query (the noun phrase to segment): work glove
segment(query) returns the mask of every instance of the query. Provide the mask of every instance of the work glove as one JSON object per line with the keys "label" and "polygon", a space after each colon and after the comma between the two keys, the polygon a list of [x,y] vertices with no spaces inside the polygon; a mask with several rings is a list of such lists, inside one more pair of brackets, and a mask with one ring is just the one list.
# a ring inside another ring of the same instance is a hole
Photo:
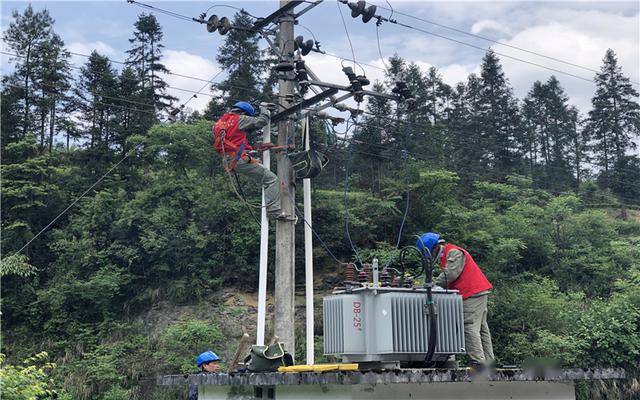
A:
{"label": "work glove", "polygon": [[263,115],[270,116],[271,114],[270,115],[270,110],[268,108],[264,107],[260,107],[260,114]]}

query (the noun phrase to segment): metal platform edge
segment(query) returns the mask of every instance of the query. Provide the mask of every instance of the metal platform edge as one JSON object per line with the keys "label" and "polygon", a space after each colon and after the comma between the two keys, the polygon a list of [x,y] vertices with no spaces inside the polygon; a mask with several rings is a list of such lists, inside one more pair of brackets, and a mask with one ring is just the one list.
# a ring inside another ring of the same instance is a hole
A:
{"label": "metal platform edge", "polygon": [[[468,369],[405,369],[407,370],[354,372],[338,372],[262,373],[210,374],[180,375],[170,375],[158,377],[157,384],[161,386],[176,386],[192,384],[201,385],[228,386],[244,386],[309,385],[328,385],[383,384],[465,382],[475,381],[479,377],[472,375]],[[625,369],[614,368],[596,368],[590,369],[534,370],[502,369],[495,370],[482,379],[487,381],[506,382],[539,381],[564,381],[589,380],[626,379]]]}

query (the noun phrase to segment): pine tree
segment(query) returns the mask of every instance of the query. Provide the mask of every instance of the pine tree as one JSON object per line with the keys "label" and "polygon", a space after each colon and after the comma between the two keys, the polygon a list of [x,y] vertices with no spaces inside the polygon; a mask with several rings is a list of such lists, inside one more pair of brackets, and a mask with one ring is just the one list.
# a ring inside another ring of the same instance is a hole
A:
{"label": "pine tree", "polygon": [[[353,149],[347,149],[351,151],[356,150],[360,153],[354,154],[351,170],[363,178],[360,186],[376,194],[380,194],[383,166],[381,157],[388,157],[398,153],[393,148],[398,145],[390,141],[388,126],[389,122],[387,119],[391,112],[391,105],[388,99],[380,97],[370,97],[366,108],[367,114],[363,116],[354,137],[356,142]],[[376,82],[371,90],[381,93],[388,93],[380,82]]]}
{"label": "pine tree", "polygon": [[34,87],[34,82],[36,70],[35,63],[36,53],[41,46],[51,39],[53,25],[54,21],[46,10],[35,12],[29,4],[22,15],[14,10],[12,15],[14,19],[4,33],[3,40],[9,49],[16,53],[18,57],[15,60],[14,82],[19,82],[22,87],[20,92],[18,92],[22,122],[22,132],[23,136],[36,127],[33,124],[32,109],[36,100],[36,95]]}
{"label": "pine tree", "polygon": [[41,93],[36,103],[39,116],[39,127],[41,140],[40,144],[42,148],[48,147],[50,152],[53,147],[53,140],[57,132],[73,130],[74,123],[69,114],[73,107],[73,102],[70,92],[72,79],[71,75],[70,54],[64,47],[64,43],[58,34],[52,33],[50,40],[39,44],[37,48],[35,72],[36,88]]}
{"label": "pine tree", "polygon": [[[518,135],[521,153],[529,164],[529,171],[544,187],[557,190],[576,184],[572,172],[575,164],[579,171],[581,154],[580,144],[575,141],[579,139],[578,128],[578,113],[576,108],[568,104],[568,97],[560,85],[558,80],[553,75],[545,84],[536,81],[524,101],[522,108],[525,135]],[[534,174],[539,152],[542,169],[542,174]]]}
{"label": "pine tree", "polygon": [[450,161],[455,167],[455,171],[467,181],[486,176],[491,161],[490,157],[488,139],[485,134],[484,128],[485,112],[481,78],[474,74],[470,74],[467,81],[466,85],[458,85],[453,102],[452,118],[449,122],[449,133],[452,137],[449,154]]}
{"label": "pine tree", "polygon": [[481,119],[480,132],[483,147],[477,150],[485,151],[489,158],[489,165],[498,176],[503,176],[511,172],[518,163],[515,154],[515,136],[520,126],[520,119],[517,101],[513,95],[513,91],[503,71],[498,58],[491,50],[485,56],[481,65],[480,84],[480,100],[475,106],[475,111]]}
{"label": "pine tree", "polygon": [[[256,33],[248,30],[232,29],[226,36],[224,44],[219,49],[216,59],[223,70],[228,71],[227,79],[218,84],[214,84],[212,89],[218,89],[224,93],[224,106],[228,107],[237,101],[247,101],[251,102],[268,101],[263,91],[265,84],[264,77],[267,71],[267,64],[258,46],[258,37]],[[251,28],[253,22],[249,16],[236,12],[232,25]],[[220,108],[213,105],[207,108],[209,113],[213,113]]]}
{"label": "pine tree", "polygon": [[434,126],[445,121],[445,114],[448,110],[451,91],[452,90],[450,86],[443,82],[442,77],[435,67],[430,67],[424,79],[425,80],[426,104],[428,108],[428,114],[431,122]]}
{"label": "pine tree", "polygon": [[[134,37],[128,40],[132,45],[131,49],[127,50],[128,55],[127,65],[135,69],[138,74],[140,83],[138,102],[152,104],[157,112],[170,106],[171,102],[178,99],[166,93],[168,84],[164,81],[161,75],[170,71],[160,62],[164,46],[161,42],[163,37],[162,28],[153,14],[141,13],[135,25]],[[149,114],[146,119],[145,127],[148,128],[156,119],[154,115]]]}
{"label": "pine tree", "polygon": [[592,109],[589,113],[586,129],[594,141],[594,151],[596,159],[603,171],[602,181],[606,186],[612,167],[630,150],[635,149],[636,145],[632,140],[640,134],[640,107],[633,97],[638,97],[638,93],[632,86],[628,77],[623,75],[615,54],[613,50],[608,49],[603,60],[603,65],[600,72],[596,74],[595,81],[597,87],[592,102]]}
{"label": "pine tree", "polygon": [[143,133],[147,128],[148,119],[154,115],[154,111],[150,105],[138,104],[140,100],[139,93],[140,81],[139,76],[132,67],[126,66],[116,78],[116,97],[114,114],[115,114],[114,122],[113,143],[125,154],[128,150],[128,145],[127,140],[131,135]]}
{"label": "pine tree", "polygon": [[75,92],[78,99],[78,108],[81,113],[81,118],[84,123],[84,132],[90,148],[101,147],[108,150],[112,132],[112,118],[114,111],[114,100],[117,99],[116,73],[107,57],[101,55],[94,50],[91,54],[86,64],[82,67]]}

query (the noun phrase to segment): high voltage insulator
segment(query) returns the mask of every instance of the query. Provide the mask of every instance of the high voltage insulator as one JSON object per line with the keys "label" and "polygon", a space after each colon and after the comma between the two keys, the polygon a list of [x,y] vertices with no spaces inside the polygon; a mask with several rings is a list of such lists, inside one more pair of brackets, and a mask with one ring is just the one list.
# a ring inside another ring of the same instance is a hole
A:
{"label": "high voltage insulator", "polygon": [[285,59],[281,59],[279,62],[274,68],[277,72],[289,72],[294,70],[294,65],[289,61]]}
{"label": "high voltage insulator", "polygon": [[221,35],[225,35],[232,28],[231,23],[227,17],[218,18],[217,14],[209,17],[207,24],[207,31],[211,33],[215,32],[217,30]]}
{"label": "high voltage insulator", "polygon": [[305,94],[309,87],[308,74],[306,70],[305,64],[305,60],[295,60],[295,66],[296,78],[299,84],[301,94]]}
{"label": "high voltage insulator", "polygon": [[369,22],[375,15],[377,8],[374,4],[367,7],[367,3],[361,0],[356,3],[351,2],[347,3],[348,6],[351,10],[351,17],[356,18],[362,14],[362,21],[365,23]]}
{"label": "high voltage insulator", "polygon": [[394,86],[392,90],[392,93],[396,94],[405,99],[409,99],[413,97],[405,81],[397,77],[395,78],[394,79]]}
{"label": "high voltage insulator", "polygon": [[306,56],[307,55],[313,50],[314,46],[314,41],[310,39],[306,41],[304,40],[303,36],[297,36],[294,41],[294,46],[295,50],[300,50],[301,54]]}
{"label": "high voltage insulator", "polygon": [[353,93],[355,102],[362,102],[364,97],[363,86],[369,85],[370,81],[363,75],[358,75],[357,77],[352,68],[347,66],[348,67],[343,67],[343,71],[347,76],[350,82],[351,89]]}

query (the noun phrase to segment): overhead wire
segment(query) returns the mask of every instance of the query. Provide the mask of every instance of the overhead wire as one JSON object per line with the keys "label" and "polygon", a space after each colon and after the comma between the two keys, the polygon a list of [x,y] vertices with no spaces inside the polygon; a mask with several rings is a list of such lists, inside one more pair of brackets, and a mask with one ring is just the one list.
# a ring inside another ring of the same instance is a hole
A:
{"label": "overhead wire", "polygon": [[[345,166],[344,198],[345,226],[345,234],[348,240],[350,246],[357,260],[362,267],[363,264],[356,249],[354,245],[350,234],[349,223],[348,191],[349,183],[349,169],[353,153],[355,147],[355,143],[351,142],[349,146],[349,151]],[[358,116],[357,113],[354,117],[354,132],[352,138],[356,137],[358,126],[358,122],[357,120]]]}
{"label": "overhead wire", "polygon": [[[430,20],[425,19],[420,17],[399,11],[395,11],[387,1],[390,8],[387,8],[383,6],[378,6],[379,8],[391,11],[392,16],[394,12],[400,15],[420,21],[459,33],[472,37],[487,41],[502,46],[510,48],[537,56],[585,70],[596,73],[601,73],[598,70],[581,65],[537,52],[518,46],[502,42],[485,36],[472,33],[467,31]],[[635,84],[640,84],[640,83],[631,81]],[[392,18],[390,15],[388,19]]]}
{"label": "overhead wire", "polygon": [[339,1],[336,1],[336,3],[343,25],[351,50],[354,64],[354,70],[356,66],[356,59],[355,54],[350,36],[348,30],[342,11]]}
{"label": "overhead wire", "polygon": [[157,7],[134,0],[127,0],[128,3],[134,4],[140,7],[149,9],[160,13],[191,22],[199,22],[192,17],[184,15]]}
{"label": "overhead wire", "polygon": [[86,190],[53,219],[23,246],[9,257],[16,256],[32,243],[36,239],[58,220],[61,217],[79,201],[103,180],[114,170],[131,155],[133,151],[137,149],[141,144],[140,144],[126,152],[125,156],[116,163]]}
{"label": "overhead wire", "polygon": [[440,34],[399,22],[394,20],[389,22],[403,27],[417,31],[422,33],[440,38],[466,46],[480,50],[484,52],[491,52],[502,57],[534,66],[572,77],[578,79],[593,83],[594,83],[594,79],[588,78],[541,64],[496,51],[490,48],[479,46],[449,37]]}

